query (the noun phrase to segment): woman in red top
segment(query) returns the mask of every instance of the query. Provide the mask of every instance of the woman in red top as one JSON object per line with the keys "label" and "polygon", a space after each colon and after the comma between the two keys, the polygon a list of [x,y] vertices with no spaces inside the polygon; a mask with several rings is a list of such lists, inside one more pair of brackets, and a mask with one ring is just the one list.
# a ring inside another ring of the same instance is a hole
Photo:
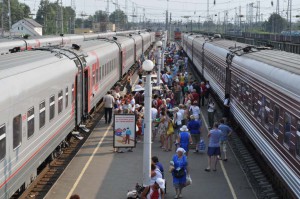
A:
{"label": "woman in red top", "polygon": [[206,87],[204,82],[201,82],[200,86],[201,90],[201,98],[202,106],[204,106],[205,97],[206,91]]}

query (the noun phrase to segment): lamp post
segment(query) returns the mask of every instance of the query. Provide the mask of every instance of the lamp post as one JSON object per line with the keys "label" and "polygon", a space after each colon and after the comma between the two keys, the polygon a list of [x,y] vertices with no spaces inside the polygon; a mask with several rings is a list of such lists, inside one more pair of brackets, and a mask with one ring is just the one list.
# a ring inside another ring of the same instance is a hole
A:
{"label": "lamp post", "polygon": [[158,41],[156,42],[157,52],[158,58],[156,63],[157,63],[158,68],[157,77],[157,86],[160,85],[160,81],[161,67],[161,61],[163,54],[162,56],[162,52],[161,48],[163,43],[161,42],[163,41]]}
{"label": "lamp post", "polygon": [[[162,56],[161,61],[161,68],[164,69],[164,54],[166,46],[166,45],[165,41],[166,42],[165,38],[162,38],[162,45],[161,50],[162,48],[161,53],[161,58]],[[160,73],[159,76],[160,78]]]}
{"label": "lamp post", "polygon": [[143,70],[147,72],[146,76],[144,105],[145,109],[144,116],[144,122],[145,126],[144,133],[144,139],[143,160],[143,186],[145,187],[150,185],[150,181],[151,163],[151,133],[152,135],[151,128],[151,101],[152,95],[151,76],[151,72],[154,66],[153,62],[150,60],[145,60],[142,65]]}

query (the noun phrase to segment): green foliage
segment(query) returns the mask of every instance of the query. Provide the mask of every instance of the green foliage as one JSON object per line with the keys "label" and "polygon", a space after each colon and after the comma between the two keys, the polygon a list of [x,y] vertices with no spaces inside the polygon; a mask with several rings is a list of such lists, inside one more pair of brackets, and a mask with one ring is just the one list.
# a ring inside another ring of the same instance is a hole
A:
{"label": "green foliage", "polygon": [[119,10],[116,10],[112,13],[111,13],[109,17],[109,21],[115,24],[116,24],[117,28],[121,29],[125,29],[124,28],[128,20],[126,15],[125,14],[122,10],[118,9]]}
{"label": "green foliage", "polygon": [[[30,8],[29,6],[23,3],[21,3],[17,0],[12,0],[10,1],[11,9],[11,19],[12,25],[20,20],[24,18],[29,18],[30,16],[29,14],[31,13]],[[2,10],[2,6],[4,6],[4,22],[5,22],[4,26],[8,31],[8,0],[3,0],[3,3],[0,4],[0,10]],[[0,19],[0,23],[2,27],[1,21]]]}
{"label": "green foliage", "polygon": [[286,19],[282,18],[279,14],[274,13],[269,17],[268,21],[266,21],[264,25],[265,25],[265,30],[269,32],[279,33],[284,30],[288,27],[288,21],[287,23]]}
{"label": "green foliage", "polygon": [[94,22],[106,22],[108,21],[108,17],[109,17],[107,13],[104,11],[98,10],[100,11],[96,11],[93,17],[94,18]]}
{"label": "green foliage", "polygon": [[[40,3],[39,8],[37,12],[36,19],[37,22],[43,25],[43,30],[44,34],[56,34],[61,33],[61,28],[59,25],[61,20],[60,13],[60,7],[56,2],[52,3],[48,0],[41,0]],[[74,10],[70,7],[63,7],[63,31],[64,33],[69,32],[72,21],[75,17],[76,15]]]}

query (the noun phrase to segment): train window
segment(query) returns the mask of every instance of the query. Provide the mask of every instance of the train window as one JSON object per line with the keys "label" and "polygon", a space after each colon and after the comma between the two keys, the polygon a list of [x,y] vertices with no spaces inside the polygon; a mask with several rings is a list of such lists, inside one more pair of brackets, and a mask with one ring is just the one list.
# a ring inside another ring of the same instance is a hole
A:
{"label": "train window", "polygon": [[54,118],[55,114],[55,96],[53,96],[55,95],[51,96],[49,102],[50,100],[49,107],[50,110],[49,111],[50,116],[49,114],[49,119],[50,121]]}
{"label": "train window", "polygon": [[246,85],[243,81],[241,84],[241,100],[243,104],[244,104],[246,97],[247,99],[246,92]]}
{"label": "train window", "polygon": [[[300,157],[300,121],[298,121],[297,125],[296,140],[296,155]],[[1,137],[1,133],[0,135]]]}
{"label": "train window", "polygon": [[45,106],[45,101],[42,101],[39,105],[39,128],[42,129],[40,128],[44,127],[46,119],[46,116],[45,109],[46,111]]}
{"label": "train window", "polygon": [[104,64],[101,68],[101,77],[103,80],[104,76],[104,69],[105,65]]}
{"label": "train window", "polygon": [[74,84],[72,84],[72,92],[71,101],[74,102],[75,93],[74,88]]}
{"label": "train window", "polygon": [[291,115],[287,113],[285,113],[284,126],[284,145],[285,143],[288,147],[290,146],[291,130]]}
{"label": "train window", "polygon": [[27,137],[30,138],[34,133],[34,107],[32,107],[28,110],[27,115]]}
{"label": "train window", "polygon": [[69,107],[68,106],[68,97],[69,99],[68,92],[68,87],[66,87],[65,92],[65,108]]}
{"label": "train window", "polygon": [[97,67],[96,71],[96,75],[95,73],[96,77],[96,82],[99,82],[99,77],[98,73],[99,69]]}
{"label": "train window", "polygon": [[5,124],[2,124],[0,127],[0,160],[1,160],[5,157],[6,153],[6,128]]}
{"label": "train window", "polygon": [[278,106],[276,104],[274,107],[274,117],[273,115],[274,121],[274,125],[273,134],[274,136],[278,137],[279,133],[279,120],[280,110]]}
{"label": "train window", "polygon": [[101,80],[101,66],[99,66],[98,74],[99,78],[98,76],[100,82]]}
{"label": "train window", "polygon": [[265,104],[264,111],[265,109],[264,114],[264,119],[263,117],[264,121],[264,125],[267,130],[270,131],[270,119],[269,121],[270,113],[270,107],[269,109],[270,105],[270,101],[267,99],[265,100]]}
{"label": "train window", "polygon": [[15,117],[14,116],[13,123],[13,149],[15,149],[21,145],[22,141],[22,125],[21,114],[20,114]]}
{"label": "train window", "polygon": [[63,108],[63,90],[61,90],[58,94],[58,114],[60,114],[62,112]]}
{"label": "train window", "polygon": [[255,95],[255,91],[253,88],[251,91],[251,112],[254,116],[255,110],[255,100],[256,102]]}
{"label": "train window", "polygon": [[96,82],[95,71],[93,71],[92,74],[92,86],[94,86]]}
{"label": "train window", "polygon": [[256,114],[257,118],[261,123],[263,116],[264,118],[264,104],[263,99],[264,101],[264,96],[263,96],[260,94],[258,94],[258,98],[257,103],[258,104],[257,107]]}
{"label": "train window", "polygon": [[249,100],[250,101],[249,99],[250,95],[250,91],[249,93],[250,89],[248,85],[247,84],[245,88],[244,99],[244,104],[247,110],[249,106],[249,102],[250,104]]}
{"label": "train window", "polygon": [[100,82],[101,79],[101,69],[99,65],[98,72],[98,78]]}

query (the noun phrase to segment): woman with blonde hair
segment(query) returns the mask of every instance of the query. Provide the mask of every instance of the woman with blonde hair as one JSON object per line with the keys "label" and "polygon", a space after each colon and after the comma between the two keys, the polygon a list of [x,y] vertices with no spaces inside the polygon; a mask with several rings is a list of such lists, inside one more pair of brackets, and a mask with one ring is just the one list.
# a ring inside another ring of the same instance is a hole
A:
{"label": "woman with blonde hair", "polygon": [[173,140],[174,130],[175,132],[174,127],[174,125],[172,119],[168,117],[168,126],[167,131],[166,133],[164,143],[165,141],[165,151],[172,151]]}

